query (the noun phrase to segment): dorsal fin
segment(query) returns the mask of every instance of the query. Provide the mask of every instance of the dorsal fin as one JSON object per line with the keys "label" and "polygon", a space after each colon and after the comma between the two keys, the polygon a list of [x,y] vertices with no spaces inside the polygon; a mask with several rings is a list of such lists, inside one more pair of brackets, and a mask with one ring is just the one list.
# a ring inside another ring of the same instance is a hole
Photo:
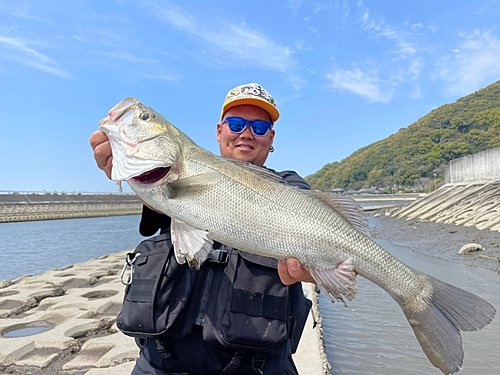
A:
{"label": "dorsal fin", "polygon": [[257,166],[248,162],[238,160],[234,159],[225,159],[227,160],[234,163],[246,168],[254,173],[255,173],[262,177],[270,179],[276,182],[285,183],[287,183],[283,178],[269,170],[264,167]]}
{"label": "dorsal fin", "polygon": [[366,222],[366,215],[361,206],[354,199],[349,196],[325,192],[311,191],[315,196],[328,205],[333,208],[357,229],[369,237],[370,230]]}

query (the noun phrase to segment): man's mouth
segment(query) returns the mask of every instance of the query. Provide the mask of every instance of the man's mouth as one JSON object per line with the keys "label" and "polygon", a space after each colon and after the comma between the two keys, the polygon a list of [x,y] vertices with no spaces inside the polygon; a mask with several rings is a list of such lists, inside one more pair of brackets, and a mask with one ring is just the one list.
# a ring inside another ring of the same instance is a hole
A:
{"label": "man's mouth", "polygon": [[236,148],[245,149],[252,150],[255,148],[249,145],[239,144],[241,145],[236,145]]}
{"label": "man's mouth", "polygon": [[135,180],[143,184],[151,184],[156,182],[160,180],[167,175],[170,170],[170,166],[165,168],[156,168],[150,171],[144,173],[138,176],[133,178]]}

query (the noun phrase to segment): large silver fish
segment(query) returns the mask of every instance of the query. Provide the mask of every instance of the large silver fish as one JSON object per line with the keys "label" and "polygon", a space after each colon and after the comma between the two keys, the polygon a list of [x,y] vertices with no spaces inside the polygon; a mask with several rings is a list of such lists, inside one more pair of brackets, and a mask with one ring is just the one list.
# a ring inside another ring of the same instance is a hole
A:
{"label": "large silver fish", "polygon": [[356,275],[363,276],[388,292],[399,303],[428,359],[446,375],[460,371],[463,361],[463,353],[460,330],[475,331],[490,323],[496,311],[493,306],[481,298],[415,270],[401,262],[370,239],[362,230],[362,224],[356,210],[349,205],[328,195],[297,189],[286,184],[266,169],[219,157],[198,146],[188,137],[152,109],[140,103],[137,99],[129,98],[116,105],[99,124],[110,140],[113,154],[112,178],[117,181],[125,180],[141,199],[150,206],[172,217],[171,231],[176,257],[180,263],[189,262],[190,266],[198,268],[209,254],[214,240],[241,250],[278,259],[295,257],[304,265],[333,301],[353,300],[357,293]]}

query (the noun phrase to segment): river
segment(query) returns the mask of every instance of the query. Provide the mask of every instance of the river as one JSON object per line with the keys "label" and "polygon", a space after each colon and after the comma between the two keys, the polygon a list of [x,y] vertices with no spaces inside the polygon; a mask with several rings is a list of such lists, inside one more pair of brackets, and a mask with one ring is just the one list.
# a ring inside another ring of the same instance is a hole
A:
{"label": "river", "polygon": [[[324,293],[320,293],[320,309],[323,319],[328,358],[333,367],[332,375],[369,374],[392,375],[442,374],[428,362],[399,307],[382,289],[359,277],[359,295],[345,308],[340,303],[332,304]],[[85,262],[91,258],[134,248],[143,238],[138,233],[139,215],[0,224],[0,276],[0,280],[13,279],[26,274],[37,274],[53,268],[59,268],[72,264]],[[389,241],[375,240],[382,246],[407,264],[442,280],[475,293],[487,299],[500,311],[500,276],[496,273],[438,259],[409,251],[408,247],[392,245]],[[492,375],[500,373],[500,317],[496,317],[491,324],[479,332],[462,332],[465,354],[463,375]],[[369,226],[374,227],[378,219],[369,217]]]}
{"label": "river", "polygon": [[[324,293],[320,293],[320,310],[323,320],[328,358],[333,367],[332,375],[368,374],[393,375],[442,374],[439,370],[432,366],[421,349],[410,326],[396,302],[383,290],[365,279],[358,277],[359,293],[355,300],[349,303],[347,308],[338,303],[332,304]],[[497,273],[439,259],[410,251],[410,247],[393,245],[390,241],[374,239],[376,242],[405,263],[430,275],[479,295],[487,300],[500,310],[500,277]],[[464,368],[459,374],[464,375],[495,375],[500,373],[500,319],[497,315],[491,324],[477,332],[462,332],[463,344],[465,353]],[[377,218],[368,218],[370,227],[375,227]]]}
{"label": "river", "polygon": [[125,216],[39,221],[27,222],[5,223],[0,224],[0,277],[0,281],[7,279],[14,279],[27,274],[33,275],[44,272],[53,268],[61,268],[68,265],[85,262],[92,258],[133,248],[144,239],[138,232],[140,215]]}

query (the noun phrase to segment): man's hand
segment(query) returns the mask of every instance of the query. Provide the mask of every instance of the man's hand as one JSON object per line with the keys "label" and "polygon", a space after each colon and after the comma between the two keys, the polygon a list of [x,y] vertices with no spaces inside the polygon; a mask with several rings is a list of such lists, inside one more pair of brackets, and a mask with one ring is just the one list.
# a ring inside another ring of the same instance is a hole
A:
{"label": "man's hand", "polygon": [[316,283],[310,274],[301,264],[297,259],[293,258],[287,258],[289,259],[280,260],[278,263],[278,272],[281,280],[283,284],[287,285],[291,285],[297,282],[307,282]]}
{"label": "man's hand", "polygon": [[94,157],[99,168],[103,170],[108,178],[111,179],[112,159],[113,161],[111,145],[108,138],[106,134],[98,130],[91,135],[89,139],[90,144],[94,152]]}

